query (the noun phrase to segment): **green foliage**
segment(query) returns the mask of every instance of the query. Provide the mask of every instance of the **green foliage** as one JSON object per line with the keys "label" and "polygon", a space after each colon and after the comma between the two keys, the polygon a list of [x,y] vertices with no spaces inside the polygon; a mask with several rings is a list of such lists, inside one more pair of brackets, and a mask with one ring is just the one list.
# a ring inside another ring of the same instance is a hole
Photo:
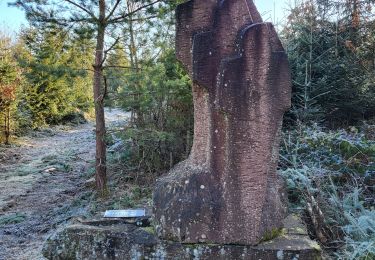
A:
{"label": "green foliage", "polygon": [[[364,135],[358,129],[351,129],[351,133],[343,130],[337,131],[324,131],[316,126],[312,128],[300,126],[295,130],[285,132],[281,152],[280,172],[286,181],[291,209],[296,210],[303,210],[311,221],[312,231],[324,246],[340,248],[336,255],[340,259],[371,259],[374,253],[375,225],[374,218],[375,210],[373,206],[375,202],[373,183],[375,179],[375,141],[366,139]],[[314,206],[316,210],[310,210]]]}
{"label": "green foliage", "polygon": [[162,171],[171,167],[170,163],[174,163],[169,161],[173,159],[174,154],[173,148],[180,149],[176,144],[177,141],[175,135],[172,133],[164,132],[160,132],[157,130],[138,130],[134,128],[128,128],[124,133],[123,139],[130,139],[131,142],[128,148],[131,152],[128,155],[127,161],[129,165],[138,166],[139,164],[140,168],[136,170],[143,170],[150,174],[155,174],[162,172]]}
{"label": "green foliage", "polygon": [[[66,157],[59,155],[51,155],[44,157],[41,159],[42,163],[46,166],[48,166],[47,169],[49,169],[53,168],[57,170],[58,171],[68,172],[72,170],[71,166],[66,162],[70,161],[67,159],[70,157]],[[41,170],[45,170],[47,168],[45,167]]]}
{"label": "green foliage", "polygon": [[119,89],[119,97],[121,97],[122,106],[127,110],[134,111],[134,117],[131,124],[122,135],[122,139],[127,141],[128,147],[127,151],[124,155],[130,169],[146,172],[153,175],[158,174],[168,169],[178,162],[187,157],[190,149],[193,122],[192,96],[189,78],[176,60],[172,50],[166,49],[158,61],[143,68],[137,73],[132,72],[126,77],[127,82],[126,87]]}
{"label": "green foliage", "polygon": [[107,96],[104,104],[108,107],[114,107],[119,106],[120,101],[117,97],[118,92],[127,84],[125,69],[130,67],[129,62],[123,50],[119,44],[109,56],[107,62],[106,76],[107,86]]}
{"label": "green foliage", "polygon": [[347,259],[356,260],[354,259],[367,260],[374,259],[375,255],[375,211],[374,207],[370,208],[364,206],[362,191],[358,189],[354,189],[352,193],[346,194],[342,199],[332,196],[332,202],[334,206],[342,209],[343,216],[345,223],[343,227],[345,244],[340,253],[336,254],[340,259]]}
{"label": "green foliage", "polygon": [[58,124],[66,121],[70,118],[76,120],[79,113],[88,112],[92,109],[91,87],[92,85],[91,77],[85,69],[89,67],[89,60],[91,60],[92,42],[89,40],[76,39],[65,30],[58,28],[47,28],[30,30],[23,33],[23,39],[25,43],[27,54],[20,58],[20,62],[26,72],[25,74],[27,81],[23,90],[24,102],[30,114],[33,128],[49,124]]}
{"label": "green foliage", "polygon": [[286,231],[282,228],[277,228],[273,229],[265,234],[261,240],[261,242],[265,242],[270,241],[278,237],[282,236],[285,232]]}
{"label": "green foliage", "polygon": [[19,92],[20,87],[23,82],[20,68],[17,63],[15,55],[16,45],[12,42],[10,38],[4,35],[0,31],[0,123],[0,143],[4,141],[4,142],[8,144],[11,136],[17,129],[18,127],[17,123],[15,119],[17,115],[16,110],[18,102],[19,102],[18,98]]}
{"label": "green foliage", "polygon": [[12,214],[3,216],[0,216],[0,226],[6,225],[15,224],[22,222],[26,219],[26,215],[21,213],[16,213]]}
{"label": "green foliage", "polygon": [[309,164],[312,165],[317,164],[321,167],[326,167],[326,169],[334,171],[339,169],[342,174],[359,174],[362,176],[366,175],[368,171],[375,170],[374,159],[375,161],[375,142],[371,140],[367,140],[363,134],[354,133],[348,134],[345,130],[340,130],[326,133],[316,128],[307,128],[302,130],[304,135],[302,139],[295,140],[293,136],[300,133],[292,131],[283,147],[285,155],[283,157],[284,161],[289,165],[294,165],[298,163],[305,166]]}
{"label": "green foliage", "polygon": [[337,2],[333,1],[299,1],[297,5],[290,13],[287,26],[283,29],[283,36],[291,66],[293,82],[293,107],[290,115],[293,119],[308,123],[315,122],[321,120],[334,127],[356,123],[362,119],[374,117],[375,105],[375,77],[373,72],[375,68],[374,58],[375,34],[373,18],[370,11],[373,4],[362,2],[358,4],[358,8],[354,8],[348,1]]}
{"label": "green foliage", "polygon": [[117,198],[112,207],[114,209],[120,209],[133,208],[140,204],[142,200],[149,199],[151,198],[151,194],[150,189],[146,188],[142,188],[138,186],[134,186],[126,193],[121,196],[120,198]]}

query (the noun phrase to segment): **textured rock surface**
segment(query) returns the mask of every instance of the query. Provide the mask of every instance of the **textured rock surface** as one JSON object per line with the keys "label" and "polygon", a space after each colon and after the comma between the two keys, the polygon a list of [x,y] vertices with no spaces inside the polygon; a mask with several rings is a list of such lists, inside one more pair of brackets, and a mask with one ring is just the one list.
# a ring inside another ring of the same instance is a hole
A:
{"label": "textured rock surface", "polygon": [[291,216],[286,220],[286,226],[291,225],[295,228],[287,229],[280,233],[278,237],[270,241],[262,243],[257,246],[243,246],[227,245],[205,244],[183,244],[175,242],[170,242],[160,241],[153,233],[151,228],[139,228],[129,224],[114,224],[110,221],[107,226],[104,222],[96,222],[96,224],[101,223],[101,225],[95,225],[95,221],[88,225],[79,224],[70,226],[48,239],[43,249],[43,253],[46,258],[56,260],[65,260],[70,259],[83,260],[130,259],[134,260],[143,259],[182,259],[206,259],[267,260],[275,260],[279,259],[288,260],[316,260],[321,259],[319,246],[308,238],[305,228],[299,222],[298,218]]}
{"label": "textured rock surface", "polygon": [[193,147],[189,159],[176,167],[166,176],[158,180],[154,193],[154,210],[158,235],[164,239],[186,243],[195,243],[200,242],[226,244],[256,245],[269,233],[282,227],[285,210],[282,201],[282,192],[280,182],[276,172],[279,144],[279,136],[283,115],[290,105],[290,74],[287,57],[272,24],[264,23],[251,0],[191,0],[179,6],[177,10],[177,56],[187,69],[192,77],[195,114],[195,127]]}

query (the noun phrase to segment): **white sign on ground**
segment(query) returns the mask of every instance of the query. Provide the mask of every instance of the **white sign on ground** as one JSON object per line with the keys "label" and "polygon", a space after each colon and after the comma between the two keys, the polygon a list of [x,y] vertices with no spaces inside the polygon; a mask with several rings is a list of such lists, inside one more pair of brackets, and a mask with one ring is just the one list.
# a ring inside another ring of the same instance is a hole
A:
{"label": "white sign on ground", "polygon": [[104,215],[105,218],[131,218],[142,217],[146,216],[146,210],[144,209],[130,209],[128,210],[107,210]]}

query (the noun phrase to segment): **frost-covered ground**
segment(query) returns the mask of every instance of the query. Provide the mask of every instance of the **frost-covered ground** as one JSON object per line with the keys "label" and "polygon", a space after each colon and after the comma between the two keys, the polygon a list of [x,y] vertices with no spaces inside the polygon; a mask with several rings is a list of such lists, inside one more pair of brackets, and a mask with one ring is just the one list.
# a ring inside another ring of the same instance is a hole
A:
{"label": "frost-covered ground", "polygon": [[[95,156],[95,147],[94,124],[90,122],[85,124],[74,127],[61,126],[37,132],[17,140],[17,144],[10,147],[0,147],[0,260],[43,259],[40,252],[45,239],[59,227],[65,224],[73,217],[83,215],[92,191],[86,187],[85,182],[93,171],[93,164]],[[106,119],[108,128],[116,127],[125,123],[129,115],[118,109],[106,109]]]}

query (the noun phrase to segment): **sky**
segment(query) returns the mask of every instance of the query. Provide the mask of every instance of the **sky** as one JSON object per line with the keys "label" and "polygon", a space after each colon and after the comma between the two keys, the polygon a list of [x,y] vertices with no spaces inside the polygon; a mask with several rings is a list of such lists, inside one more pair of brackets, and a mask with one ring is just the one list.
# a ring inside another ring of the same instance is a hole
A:
{"label": "sky", "polygon": [[[24,13],[18,9],[14,7],[8,7],[7,3],[12,0],[0,0],[0,31],[5,31],[11,33],[17,32],[23,24],[27,24]],[[262,15],[265,21],[271,21],[277,24],[281,22],[285,16],[285,11],[288,5],[286,4],[291,0],[253,0],[257,6],[259,11]]]}
{"label": "sky", "polygon": [[286,15],[289,4],[292,0],[254,0],[259,12],[260,12],[264,21],[271,22],[278,24],[285,20]]}
{"label": "sky", "polygon": [[8,7],[7,2],[8,4],[9,0],[0,0],[0,30],[3,31],[16,31],[20,28],[21,24],[26,23],[26,21],[24,13],[18,9],[14,7]]}

